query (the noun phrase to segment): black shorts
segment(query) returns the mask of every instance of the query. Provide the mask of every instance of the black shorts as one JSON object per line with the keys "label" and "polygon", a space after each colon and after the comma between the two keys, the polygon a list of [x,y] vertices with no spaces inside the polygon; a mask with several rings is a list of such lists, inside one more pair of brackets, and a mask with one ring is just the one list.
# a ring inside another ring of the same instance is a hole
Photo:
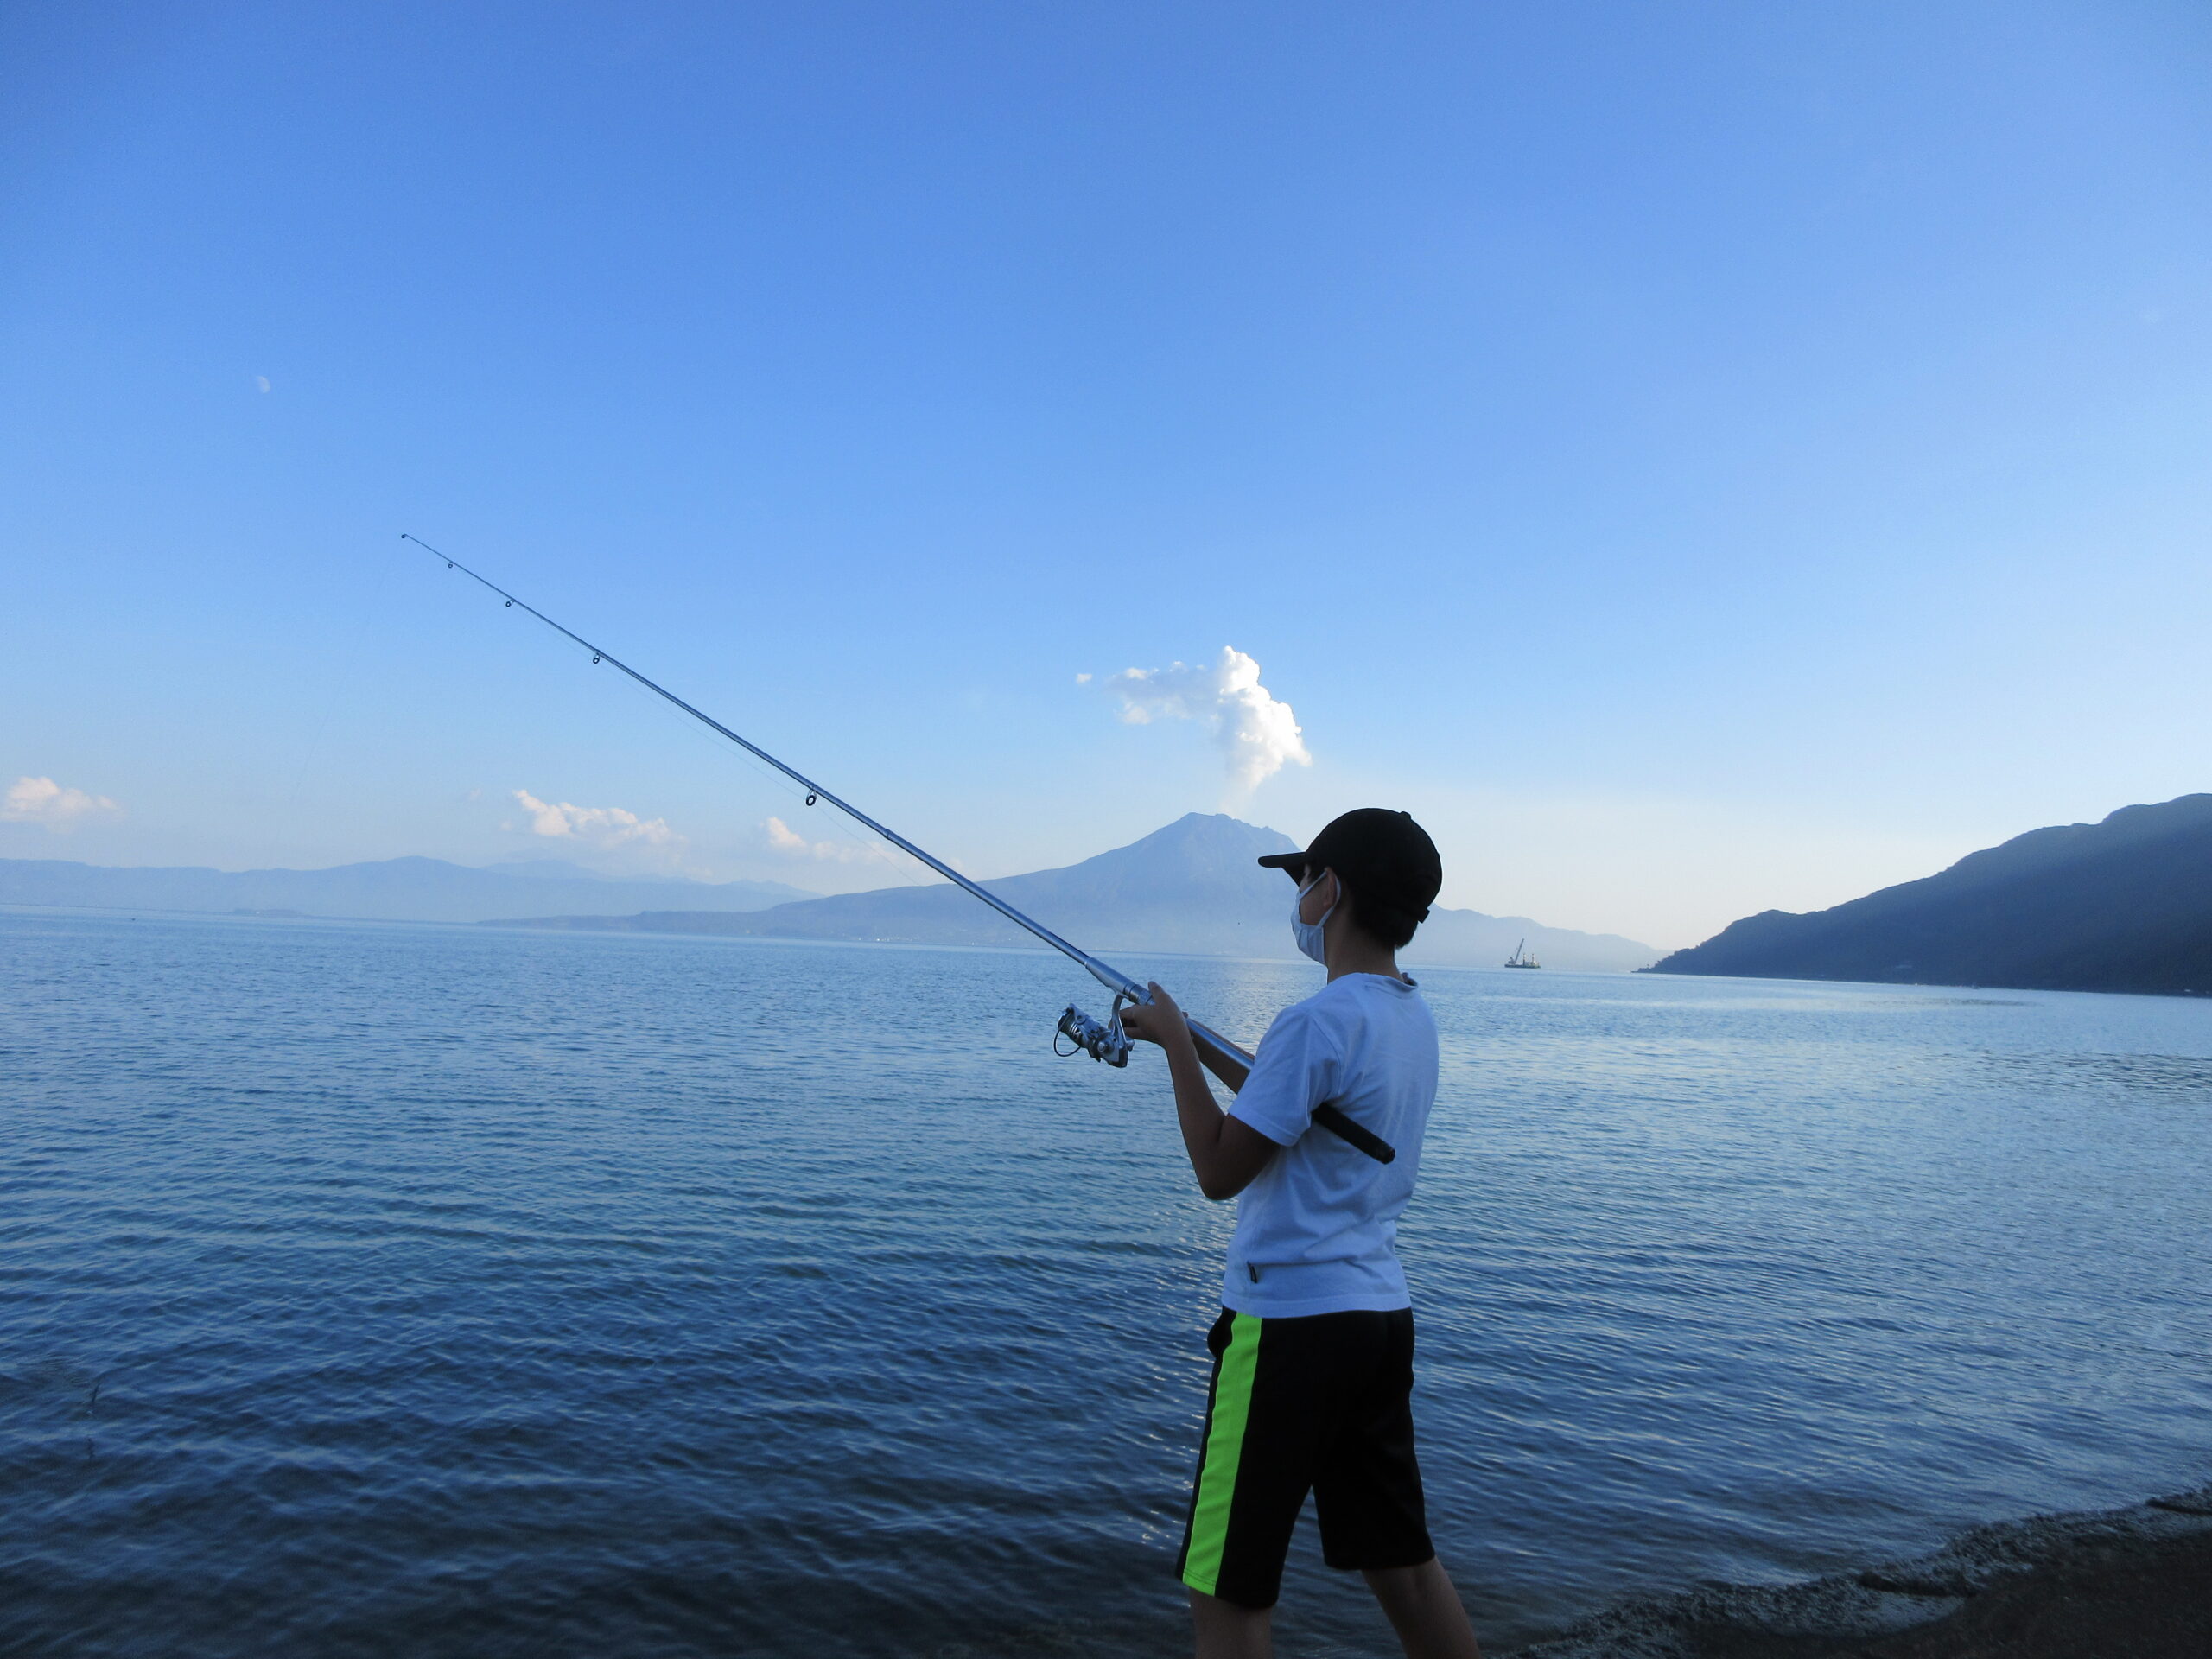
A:
{"label": "black shorts", "polygon": [[1292,1532],[1309,1489],[1314,1495],[1325,1560],[1334,1568],[1369,1570],[1421,1565],[1433,1557],[1414,1447],[1410,1402],[1414,1328],[1410,1309],[1267,1319],[1224,1310],[1208,1337],[1214,1362],[1202,1448],[1177,1574],[1190,1588],[1253,1609],[1274,1605]]}

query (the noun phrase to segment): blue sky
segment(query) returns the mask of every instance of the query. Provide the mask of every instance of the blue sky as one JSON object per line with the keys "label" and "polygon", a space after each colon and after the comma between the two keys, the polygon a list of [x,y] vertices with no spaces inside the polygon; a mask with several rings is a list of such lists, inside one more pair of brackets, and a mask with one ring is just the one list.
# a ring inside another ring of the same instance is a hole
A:
{"label": "blue sky", "polygon": [[[429,854],[478,863],[524,855],[849,888],[901,877],[760,776],[399,542],[408,530],[469,560],[980,875],[1075,861],[1198,808],[1307,833],[1345,805],[1405,804],[1438,835],[1452,903],[1681,944],[1751,910],[1832,904],[2032,826],[2212,786],[2212,11],[2110,2],[2094,5],[10,6],[0,18],[0,528],[10,649],[0,656],[0,781],[34,779],[0,817],[0,855],[248,867]],[[1210,701],[1224,646],[1255,661],[1278,739],[1287,704],[1308,760],[1240,785],[1224,748],[1255,706]]]}

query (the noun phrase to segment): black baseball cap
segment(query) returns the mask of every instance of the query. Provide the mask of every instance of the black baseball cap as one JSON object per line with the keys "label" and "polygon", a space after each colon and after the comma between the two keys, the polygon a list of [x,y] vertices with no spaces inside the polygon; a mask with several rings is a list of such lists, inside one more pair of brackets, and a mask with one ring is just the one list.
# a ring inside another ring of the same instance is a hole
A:
{"label": "black baseball cap", "polygon": [[1440,857],[1432,838],[1407,812],[1368,807],[1350,811],[1330,822],[1305,850],[1265,855],[1256,861],[1263,867],[1282,868],[1302,885],[1310,871],[1332,868],[1355,893],[1402,912],[1417,922],[1425,920],[1441,885]]}

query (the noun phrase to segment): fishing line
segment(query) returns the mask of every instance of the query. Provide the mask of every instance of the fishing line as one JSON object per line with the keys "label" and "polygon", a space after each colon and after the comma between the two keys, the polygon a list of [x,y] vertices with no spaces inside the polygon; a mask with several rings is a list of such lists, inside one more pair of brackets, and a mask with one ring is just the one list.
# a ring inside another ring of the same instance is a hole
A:
{"label": "fishing line", "polygon": [[[883,871],[887,880],[912,884],[929,874],[898,850],[873,837],[864,837],[844,816],[836,813],[804,813],[801,809],[814,804],[804,788],[743,749],[733,747],[696,722],[678,722],[683,741],[715,758],[716,764],[741,770],[772,793],[768,800],[745,799],[742,807],[748,814],[760,806],[772,807],[785,817],[785,829],[807,842],[807,851],[792,855],[791,867],[795,878],[811,868],[864,868]],[[642,686],[626,678],[620,678],[621,695],[645,705],[658,705],[658,700]],[[838,853],[827,858],[813,849],[823,842],[834,842]]]}
{"label": "fishing line", "polygon": [[[610,666],[802,788],[807,806],[825,803],[950,881],[1084,969],[1115,996],[1109,1020],[1102,1024],[1070,1004],[1058,1022],[1057,1033],[1096,1059],[1118,1067],[1127,1065],[1132,1044],[1121,1026],[1120,1011],[1124,1003],[1144,1004],[1153,1001],[1147,987],[1065,939],[965,875],[763,748],[463,563],[405,531],[401,537],[502,599],[505,608],[518,608],[588,652],[593,664]],[[1370,1157],[1387,1163],[1395,1156],[1393,1149],[1328,1103],[1313,1112],[1315,1121]],[[1255,1057],[1195,1020],[1187,1022],[1200,1052],[1212,1051],[1211,1064],[1248,1072]]]}
{"label": "fishing line", "polygon": [[1143,987],[1027,916],[956,869],[842,798],[834,792],[594,644],[464,564],[407,532],[400,536],[503,599],[505,608],[519,608],[590,653],[593,664],[609,665],[803,787],[811,805],[816,799],[831,805],[963,889],[1086,969],[1103,986],[1140,1001],[1149,1001]]}

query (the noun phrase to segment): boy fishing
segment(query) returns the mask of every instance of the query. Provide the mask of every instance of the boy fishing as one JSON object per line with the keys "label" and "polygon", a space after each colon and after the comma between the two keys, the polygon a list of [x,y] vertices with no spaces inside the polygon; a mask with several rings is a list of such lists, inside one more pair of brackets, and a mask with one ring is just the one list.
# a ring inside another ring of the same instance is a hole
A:
{"label": "boy fishing", "polygon": [[1440,861],[1432,840],[1407,813],[1363,808],[1333,820],[1305,851],[1262,857],[1296,883],[1292,928],[1301,952],[1326,967],[1325,987],[1275,1018],[1248,1071],[1208,1046],[1204,1061],[1236,1096],[1226,1114],[1216,1103],[1185,1015],[1164,988],[1122,1015],[1126,1032],[1166,1052],[1184,1142],[1200,1189],[1211,1200],[1240,1198],[1222,1300],[1208,1343],[1214,1362],[1198,1465],[1178,1571],[1189,1592],[1199,1659],[1265,1659],[1287,1548],[1309,1490],[1314,1496],[1325,1558],[1332,1567],[1361,1571],[1413,1659],[1480,1659],[1470,1624],[1428,1537],[1410,1412],[1414,1332],[1409,1294],[1394,1248],[1395,1223],[1410,1197],[1438,1076],[1437,1034],[1424,999],[1395,963],[1441,887]]}

